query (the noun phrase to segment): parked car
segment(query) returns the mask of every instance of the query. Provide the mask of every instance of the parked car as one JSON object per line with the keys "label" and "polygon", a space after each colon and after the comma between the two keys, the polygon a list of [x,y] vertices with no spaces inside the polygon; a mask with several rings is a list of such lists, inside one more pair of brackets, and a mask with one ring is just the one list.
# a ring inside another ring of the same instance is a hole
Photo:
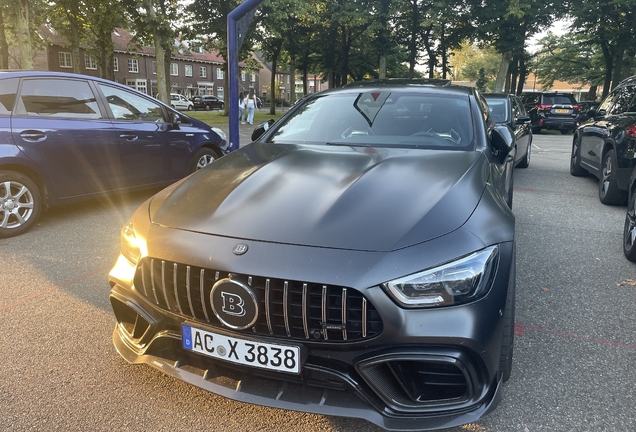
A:
{"label": "parked car", "polygon": [[489,107],[490,113],[494,121],[498,124],[505,125],[511,128],[514,132],[516,149],[514,157],[516,166],[520,168],[528,168],[531,159],[532,141],[533,136],[530,124],[531,120],[527,113],[523,104],[517,96],[503,93],[490,93],[484,95]]}
{"label": "parked car", "polygon": [[530,115],[533,133],[538,133],[543,129],[558,130],[563,134],[571,133],[580,123],[581,107],[571,93],[551,92],[535,92],[522,95],[522,99],[529,115]]}
{"label": "parked car", "polygon": [[185,111],[190,111],[194,109],[194,105],[192,101],[188,100],[184,95],[171,93],[170,95],[171,103],[172,108],[182,111],[187,110]]}
{"label": "parked car", "polygon": [[118,353],[129,362],[148,364],[164,373],[234,400],[307,412],[363,418],[386,428],[405,430],[449,427],[475,421],[495,408],[500,399],[501,383],[509,379],[512,368],[515,290],[515,218],[506,203],[511,185],[504,173],[514,141],[510,128],[493,123],[485,100],[476,89],[425,80],[388,80],[352,84],[306,97],[279,120],[257,126],[258,139],[155,195],[137,210],[123,228],[121,254],[109,275],[110,299],[117,322],[113,338]]}
{"label": "parked car", "polygon": [[599,101],[581,101],[579,103],[581,112],[580,119],[580,123],[584,123],[588,119],[593,116],[600,103]]}
{"label": "parked car", "polygon": [[223,132],[173,110],[165,104],[123,85],[87,76],[53,72],[16,71],[0,73],[0,238],[23,234],[34,225],[41,211],[49,207],[110,192],[118,192],[167,185],[187,175],[227,152],[228,146]]}
{"label": "parked car", "polygon": [[223,101],[212,95],[205,95],[201,96],[196,96],[192,98],[193,106],[195,110],[215,110],[213,109],[224,110],[224,101]]}
{"label": "parked car", "polygon": [[624,228],[623,243],[624,255],[631,261],[636,262],[636,167],[632,173],[629,184],[628,199],[628,205]]}
{"label": "parked car", "polygon": [[573,139],[570,167],[570,173],[574,176],[584,176],[590,173],[599,178],[599,198],[602,203],[608,205],[624,205],[627,200],[627,192],[630,186],[629,180],[636,163],[635,153],[636,149],[636,75],[623,81],[603,100],[594,114],[576,130]]}

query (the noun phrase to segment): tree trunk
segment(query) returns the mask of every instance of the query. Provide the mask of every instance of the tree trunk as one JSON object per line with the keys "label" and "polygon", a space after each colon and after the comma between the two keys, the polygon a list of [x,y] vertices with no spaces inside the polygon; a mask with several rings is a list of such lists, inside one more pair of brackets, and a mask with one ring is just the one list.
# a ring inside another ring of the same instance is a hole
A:
{"label": "tree trunk", "polygon": [[0,7],[0,69],[9,69],[9,58],[8,43],[6,38],[4,22],[4,14],[5,8]]}
{"label": "tree trunk", "polygon": [[506,78],[508,74],[508,70],[510,62],[511,54],[510,52],[506,52],[502,54],[502,60],[498,74],[496,79],[494,91],[498,93],[503,91]]}
{"label": "tree trunk", "polygon": [[296,66],[295,57],[291,55],[290,60],[290,105],[294,104],[296,100]]}
{"label": "tree trunk", "polygon": [[385,55],[381,55],[379,59],[379,73],[378,78],[382,79],[386,78],[386,57]]}
{"label": "tree trunk", "polygon": [[605,76],[603,89],[602,96],[602,100],[606,97],[610,90],[611,81],[612,73],[613,58],[611,54],[608,46],[606,42],[602,40],[601,45],[602,50],[605,62]]}
{"label": "tree trunk", "polygon": [[611,88],[614,89],[622,80],[621,76],[623,67],[623,59],[625,50],[624,46],[624,42],[621,41],[616,48],[616,52],[614,58],[615,58],[614,65],[614,70],[612,80]]}
{"label": "tree trunk", "polygon": [[598,86],[594,85],[591,85],[589,90],[586,96],[586,100],[591,101],[595,101],[597,96],[597,90]]}
{"label": "tree trunk", "polygon": [[516,92],[517,96],[522,94],[526,78],[527,72],[527,70],[524,55],[521,55],[519,61],[519,79],[517,85]]}
{"label": "tree trunk", "polygon": [[306,96],[308,93],[308,73],[307,68],[304,68],[303,71],[303,96]]}
{"label": "tree trunk", "polygon": [[72,62],[73,72],[78,74],[81,73],[80,45],[79,22],[78,16],[79,14],[79,5],[77,0],[72,2],[70,14],[68,17],[70,22],[71,32],[71,44]]}
{"label": "tree trunk", "polygon": [[15,28],[17,45],[20,47],[19,52],[19,68],[29,70],[34,69],[32,47],[30,33],[29,0],[18,0],[18,15]]}
{"label": "tree trunk", "polygon": [[271,92],[270,115],[276,115],[276,79],[277,63],[277,59],[280,51],[278,48],[273,54],[272,61],[271,80],[270,82]]}
{"label": "tree trunk", "polygon": [[169,105],[171,104],[170,97],[169,73],[167,70],[169,67],[169,62],[166,68],[166,54],[162,43],[161,36],[157,31],[153,34],[155,46],[156,62],[157,92],[157,99],[158,99]]}

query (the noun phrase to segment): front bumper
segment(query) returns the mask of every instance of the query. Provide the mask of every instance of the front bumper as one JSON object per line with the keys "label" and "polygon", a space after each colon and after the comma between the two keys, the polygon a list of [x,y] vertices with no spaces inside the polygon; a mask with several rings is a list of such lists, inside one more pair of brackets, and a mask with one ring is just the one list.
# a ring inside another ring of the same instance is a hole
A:
{"label": "front bumper", "polygon": [[[194,354],[181,347],[181,324],[186,324],[239,337],[254,337],[256,330],[230,331],[219,326],[212,320],[173,311],[135,285],[137,269],[121,256],[109,276],[111,288],[110,300],[117,319],[113,342],[120,355],[131,363],[144,363],[189,383],[234,400],[285,409],[329,415],[363,418],[387,429],[398,430],[419,430],[451,427],[475,421],[492,411],[499,404],[501,379],[499,368],[504,309],[509,287],[513,261],[513,243],[501,243],[498,269],[489,294],[480,300],[467,305],[427,310],[407,310],[399,308],[379,286],[358,285],[341,272],[342,282],[363,295],[381,318],[381,331],[368,337],[332,338],[291,338],[284,342],[299,345],[306,355],[300,375],[283,374],[236,365]],[[427,400],[414,400],[414,390],[405,389],[403,378],[413,371],[434,381],[450,374],[460,390],[434,393]],[[269,245],[268,249],[271,255],[291,265],[299,247]],[[331,255],[348,254],[347,268],[356,268],[356,257],[349,251],[325,251]],[[219,250],[231,250],[234,240],[217,238]],[[259,334],[255,337],[264,342],[282,342],[281,338]],[[194,244],[182,237],[196,234],[179,233],[184,244]],[[314,256],[313,265],[320,267],[321,256]],[[183,256],[186,261],[198,265],[196,259]],[[292,249],[278,254],[272,248]],[[257,268],[251,268],[249,274],[261,274]],[[336,256],[330,262],[344,261]],[[250,252],[257,254],[256,244]]]}

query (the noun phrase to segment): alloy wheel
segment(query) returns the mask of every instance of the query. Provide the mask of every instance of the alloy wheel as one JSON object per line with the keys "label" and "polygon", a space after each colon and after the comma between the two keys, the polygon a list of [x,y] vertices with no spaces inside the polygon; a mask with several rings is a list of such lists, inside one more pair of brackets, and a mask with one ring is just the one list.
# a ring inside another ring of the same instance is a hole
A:
{"label": "alloy wheel", "polygon": [[212,163],[215,159],[212,155],[208,154],[204,154],[198,159],[196,167],[197,170],[201,169],[208,165]]}
{"label": "alloy wheel", "polygon": [[0,184],[0,228],[14,229],[22,226],[32,217],[34,210],[34,199],[30,190],[24,185],[16,181],[5,181]]}
{"label": "alloy wheel", "polygon": [[612,174],[612,162],[611,157],[607,156],[605,159],[605,161],[602,172],[602,195],[606,195],[610,186],[610,178]]}

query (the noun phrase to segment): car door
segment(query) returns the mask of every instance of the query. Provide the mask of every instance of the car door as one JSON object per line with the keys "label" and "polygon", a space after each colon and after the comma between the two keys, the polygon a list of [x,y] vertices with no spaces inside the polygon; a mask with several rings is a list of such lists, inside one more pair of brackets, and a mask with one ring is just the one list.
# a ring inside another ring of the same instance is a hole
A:
{"label": "car door", "polygon": [[89,81],[78,78],[34,77],[22,79],[18,96],[15,112],[12,118],[12,134],[14,142],[24,153],[40,167],[40,171],[51,187],[50,193],[60,198],[78,196],[116,189],[121,175],[119,144],[117,133],[106,113],[105,108],[96,97],[94,88]]}
{"label": "car door", "polygon": [[171,120],[167,116],[163,106],[156,101],[144,96],[122,88],[100,83],[99,88],[106,100],[113,117],[113,123],[117,131],[121,148],[121,162],[122,176],[126,179],[127,185],[133,187],[154,185],[172,181],[183,177],[191,146],[185,134],[176,132]]}
{"label": "car door", "polygon": [[515,164],[525,157],[528,145],[530,145],[530,134],[531,132],[529,123],[521,121],[519,121],[520,117],[527,116],[525,109],[518,98],[514,97],[511,97],[512,118],[513,120],[514,130],[517,146],[517,150],[515,158]]}
{"label": "car door", "polygon": [[598,108],[593,121],[586,123],[580,130],[581,139],[580,154],[580,160],[585,169],[591,170],[596,173],[600,172],[602,161],[601,162],[603,147],[607,138],[610,134],[608,127],[611,123],[612,119],[617,113],[617,109],[615,109],[620,98],[622,89],[618,88],[607,96]]}

